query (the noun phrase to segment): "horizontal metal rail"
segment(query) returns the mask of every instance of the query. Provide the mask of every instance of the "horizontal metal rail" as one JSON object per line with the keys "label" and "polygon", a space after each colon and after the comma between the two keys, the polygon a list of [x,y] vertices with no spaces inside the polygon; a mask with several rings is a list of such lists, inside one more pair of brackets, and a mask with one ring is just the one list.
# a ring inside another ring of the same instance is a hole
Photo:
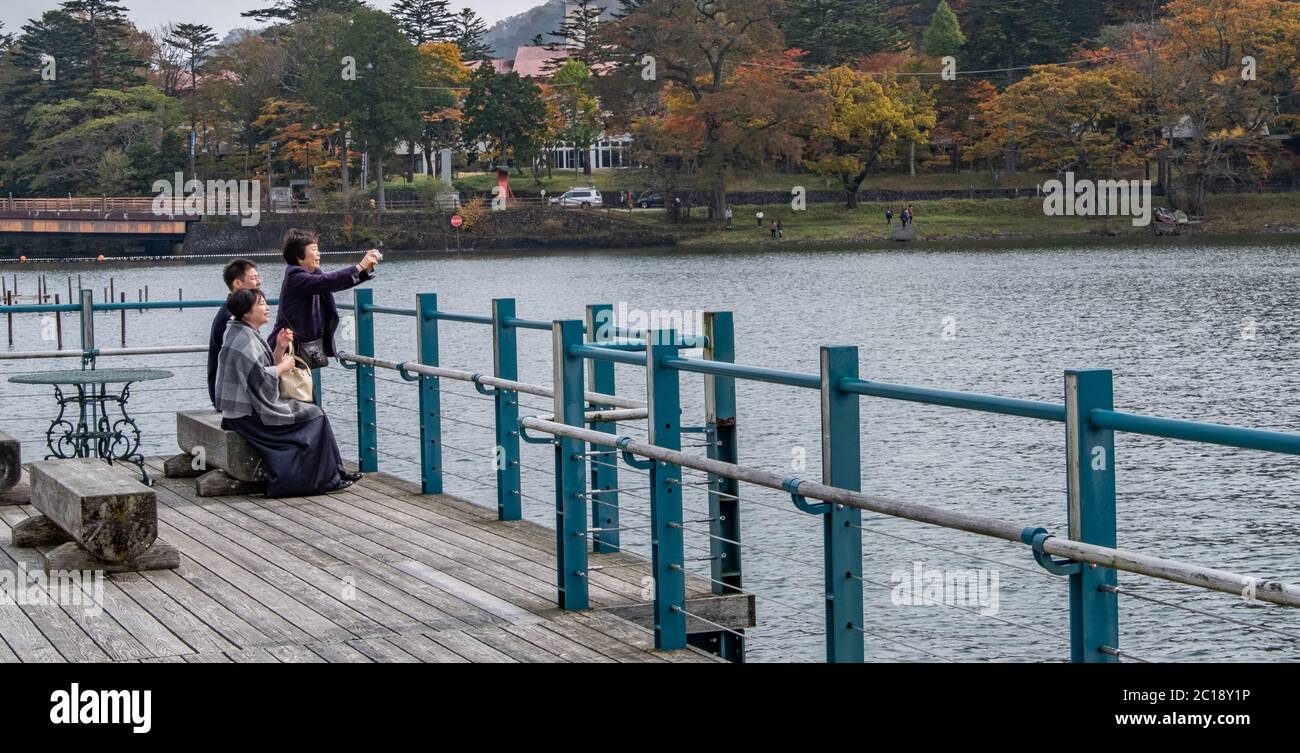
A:
{"label": "horizontal metal rail", "polygon": [[[343,361],[414,374],[419,374],[462,381],[543,397],[554,398],[554,392],[550,388],[463,370],[429,366],[410,362],[395,362],[347,353],[339,353],[338,358]],[[588,402],[620,408],[633,409],[644,409],[647,403],[622,397],[593,392],[585,392],[584,397]]]}
{"label": "horizontal metal rail", "polygon": [[87,351],[77,350],[23,351],[4,353],[0,353],[0,360],[35,359],[80,358],[90,355],[98,357],[105,356],[127,356],[208,352],[209,345],[189,345],[187,346],[171,346],[112,348],[95,349]]}
{"label": "horizontal metal rail", "polygon": [[[225,304],[227,300],[209,300],[110,302],[92,304],[92,311],[141,310],[160,310],[194,308],[218,308]],[[76,303],[70,304],[36,304],[0,305],[0,314],[43,313],[73,313],[81,311],[81,305]],[[278,305],[278,299],[268,299],[268,305]]]}
{"label": "horizontal metal rail", "polygon": [[1130,433],[1279,453],[1300,455],[1300,434],[1241,427],[1179,419],[1140,415],[1111,410],[1095,409],[1089,413],[1089,421],[1096,427]]}
{"label": "horizontal metal rail", "polygon": [[845,392],[868,396],[906,401],[978,411],[1031,418],[1064,423],[1066,419],[1066,408],[1062,404],[940,389],[897,384],[858,379],[842,379],[837,386]]}
{"label": "horizontal metal rail", "polygon": [[[524,428],[575,439],[595,445],[613,447],[647,458],[810,498],[914,521],[1020,543],[1028,527],[992,517],[973,515],[851,491],[810,481],[788,484],[790,479],[765,471],[667,449],[626,437],[536,418],[524,418],[519,422]],[[1300,608],[1300,585],[1243,575],[1138,553],[1051,537],[1042,542],[1042,552],[1072,560],[1235,595],[1252,594],[1256,600]]]}

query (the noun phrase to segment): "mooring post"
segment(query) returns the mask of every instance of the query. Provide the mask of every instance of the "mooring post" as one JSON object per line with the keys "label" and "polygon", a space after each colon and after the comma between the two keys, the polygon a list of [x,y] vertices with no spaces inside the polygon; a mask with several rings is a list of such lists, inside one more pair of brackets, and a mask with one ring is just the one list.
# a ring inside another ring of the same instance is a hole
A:
{"label": "mooring post", "polygon": [[[6,313],[8,330],[8,343],[9,347],[13,347],[13,315],[11,311]],[[13,296],[11,292],[6,292],[5,296],[6,305],[13,305]]]}
{"label": "mooring post", "polygon": [[[862,554],[861,510],[828,503],[823,514],[826,635],[827,662],[836,663],[860,662],[864,660]],[[840,380],[858,377],[858,348],[844,346],[822,346],[820,356],[823,484],[856,491],[861,489],[861,436],[859,395],[840,390]]]}
{"label": "mooring post", "polygon": [[[522,520],[521,458],[520,449],[518,392],[497,387],[493,392],[494,402],[496,447],[494,453],[494,464],[496,472],[498,516],[499,520]],[[512,297],[492,300],[494,375],[500,379],[518,380],[517,330],[512,321],[516,315],[516,302]]]}
{"label": "mooring post", "polygon": [[[378,470],[377,433],[377,415],[375,367],[371,365],[358,364],[355,371],[358,444],[358,464],[361,472],[374,472]],[[356,288],[354,292],[355,351],[357,355],[373,358],[375,354],[374,313],[371,309],[373,302],[373,288]]]}
{"label": "mooring post", "polygon": [[127,311],[125,306],[126,300],[126,292],[124,291],[120,293],[122,305],[120,309],[120,339],[121,347],[126,347],[126,315]]}
{"label": "mooring post", "polygon": [[[739,481],[711,474],[708,476],[712,591],[719,595],[735,595],[742,589],[742,558],[739,492]],[[705,428],[706,454],[711,459],[734,464],[739,463],[736,423],[735,379],[728,377],[704,375],[706,421]],[[703,353],[703,359],[734,364],[735,356],[733,316],[731,312],[704,312],[704,333],[707,340]],[[744,658],[743,639],[733,633],[719,631],[720,654],[729,661],[738,662]]]}
{"label": "mooring post", "polygon": [[[617,552],[621,548],[618,484],[617,455],[607,447],[588,445],[591,460],[589,469],[592,504],[590,518],[593,529],[598,529],[593,538],[592,550],[597,553]],[[609,304],[587,305],[586,314],[587,341],[594,343],[608,342],[614,339],[613,307]],[[587,377],[591,391],[603,394],[615,394],[615,370],[612,362],[587,359]],[[589,425],[592,430],[613,434],[617,433],[617,424],[613,422],[600,422]],[[592,410],[603,410],[614,407],[606,404],[591,404]]]}
{"label": "mooring post", "polygon": [[[57,351],[63,349],[61,317],[62,311],[56,310],[55,314],[56,346]],[[54,303],[56,307],[61,305],[60,294],[54,294]]]}
{"label": "mooring post", "polygon": [[[1094,427],[1090,419],[1092,410],[1113,410],[1113,375],[1109,369],[1083,369],[1065,371],[1068,530],[1070,539],[1112,548],[1117,544],[1113,430]],[[1119,650],[1118,595],[1112,591],[1103,591],[1102,586],[1117,587],[1117,571],[1087,563],[1069,577],[1071,656],[1073,662],[1117,662],[1118,658],[1102,651],[1103,646]]]}
{"label": "mooring post", "polygon": [[[440,405],[440,386],[438,377],[421,374],[419,382],[420,435],[421,439],[421,487],[424,494],[443,494],[442,452]],[[437,318],[438,306],[437,295],[433,293],[417,294],[417,349],[420,365],[439,366],[438,322]]]}
{"label": "mooring post", "polygon": [[[654,628],[656,648],[670,650],[686,648],[687,631],[681,467],[657,460],[650,470],[651,543],[655,601],[654,610]],[[678,356],[681,349],[675,329],[655,329],[646,332],[647,350],[648,441],[656,446],[681,451],[681,433],[680,375],[676,370],[662,365],[663,360]]]}
{"label": "mooring post", "polygon": [[[566,610],[585,610],[589,607],[588,576],[586,493],[584,443],[576,439],[558,436],[555,440],[555,508],[556,518],[558,606]],[[570,349],[583,343],[583,322],[579,320],[555,320],[552,325],[554,368],[554,413],[556,421],[585,429],[585,395],[583,358],[572,354]]]}

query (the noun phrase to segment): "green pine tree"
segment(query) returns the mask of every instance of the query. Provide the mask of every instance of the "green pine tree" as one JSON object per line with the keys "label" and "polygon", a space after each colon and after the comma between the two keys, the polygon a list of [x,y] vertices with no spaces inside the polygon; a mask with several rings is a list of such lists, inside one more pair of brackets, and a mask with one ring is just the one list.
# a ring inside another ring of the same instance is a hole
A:
{"label": "green pine tree", "polygon": [[452,37],[454,25],[453,15],[450,9],[448,0],[397,0],[390,13],[396,18],[403,33],[416,45],[446,40]]}
{"label": "green pine tree", "polygon": [[925,30],[922,40],[922,52],[932,57],[957,56],[967,39],[963,34],[957,17],[945,0],[940,0],[929,25]]}
{"label": "green pine tree", "polygon": [[789,0],[781,25],[785,32],[788,46],[805,50],[808,62],[821,65],[837,65],[851,62],[857,58],[897,48],[904,34],[890,16],[884,0]]}

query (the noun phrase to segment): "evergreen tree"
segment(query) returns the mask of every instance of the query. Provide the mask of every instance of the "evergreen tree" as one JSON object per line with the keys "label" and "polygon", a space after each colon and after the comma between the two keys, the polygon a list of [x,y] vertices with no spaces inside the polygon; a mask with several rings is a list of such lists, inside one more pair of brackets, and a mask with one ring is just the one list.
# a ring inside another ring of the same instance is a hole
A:
{"label": "evergreen tree", "polygon": [[208,25],[183,23],[175,25],[166,39],[166,43],[184,55],[190,76],[190,136],[195,139],[196,149],[189,152],[189,166],[191,177],[197,178],[195,166],[195,152],[197,148],[197,125],[198,109],[197,105],[198,71],[200,62],[212,49],[218,38]]}
{"label": "evergreen tree", "polygon": [[390,13],[396,18],[403,33],[417,46],[430,42],[447,40],[452,36],[454,20],[447,0],[397,0]]}
{"label": "evergreen tree", "polygon": [[[968,42],[965,47],[964,69],[1000,69],[1019,68],[1029,65],[1064,61],[1069,49],[1068,39],[1061,25],[1061,6],[1073,0],[968,0],[964,14]],[[1006,71],[1003,75],[1008,83],[1024,75],[1025,71]]]}
{"label": "evergreen tree", "polygon": [[492,48],[485,43],[484,38],[488,30],[484,21],[470,8],[466,7],[453,17],[452,30],[448,40],[455,42],[461,51],[461,58],[465,61],[485,60],[490,58],[493,53]]}
{"label": "evergreen tree", "polygon": [[955,56],[959,53],[966,40],[961,30],[957,17],[945,0],[940,0],[930,24],[924,32],[921,49],[923,53],[932,57]]}
{"label": "evergreen tree", "polygon": [[464,119],[462,134],[467,150],[474,151],[480,143],[487,145],[487,152],[482,156],[500,164],[513,160],[516,165],[524,164],[534,156],[541,138],[546,128],[546,106],[536,85],[513,72],[498,75],[490,65],[482,65],[473,73],[463,107]]}
{"label": "evergreen tree", "polygon": [[[598,32],[606,7],[595,4],[594,0],[576,0],[572,7],[565,5],[565,13],[560,28],[548,34],[556,39],[546,45],[549,50],[568,51],[570,59],[579,60],[590,68],[601,56]],[[552,61],[551,70],[557,68],[563,61]]]}
{"label": "evergreen tree", "polygon": [[258,9],[241,13],[242,16],[265,22],[275,21],[289,23],[296,21],[318,12],[331,12],[346,14],[365,6],[363,0],[275,0],[274,5],[268,8]]}
{"label": "evergreen tree", "polygon": [[850,62],[857,58],[897,48],[903,35],[897,25],[892,21],[884,0],[789,0],[782,23],[788,45],[806,51],[806,60],[814,64],[832,66]]}

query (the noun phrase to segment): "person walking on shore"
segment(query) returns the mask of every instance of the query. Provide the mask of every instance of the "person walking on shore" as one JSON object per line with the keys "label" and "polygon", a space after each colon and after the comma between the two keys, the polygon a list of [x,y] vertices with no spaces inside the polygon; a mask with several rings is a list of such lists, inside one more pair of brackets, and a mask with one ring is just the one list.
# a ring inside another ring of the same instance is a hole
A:
{"label": "person walking on shore", "polygon": [[763,225],[764,214],[761,209],[756,211],[755,215],[757,222],[757,226],[762,229]]}
{"label": "person walking on shore", "polygon": [[892,207],[886,207],[885,214],[886,218],[888,227],[892,228],[892,222],[894,214]]}
{"label": "person walking on shore", "polygon": [[728,205],[725,210],[726,229],[728,230],[732,229],[733,225],[733,211],[732,206]]}
{"label": "person walking on shore", "polygon": [[776,224],[777,236],[778,239],[782,239],[784,226],[782,220],[778,219]]}

